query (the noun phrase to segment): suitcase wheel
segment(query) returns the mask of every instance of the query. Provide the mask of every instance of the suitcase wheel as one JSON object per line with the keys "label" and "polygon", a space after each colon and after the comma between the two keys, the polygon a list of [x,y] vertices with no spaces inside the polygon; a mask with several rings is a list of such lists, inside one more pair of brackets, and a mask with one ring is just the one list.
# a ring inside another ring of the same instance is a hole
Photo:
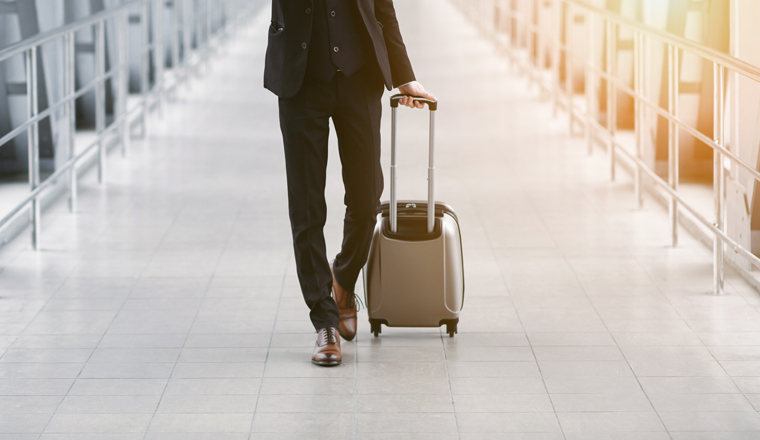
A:
{"label": "suitcase wheel", "polygon": [[457,319],[451,320],[442,320],[440,324],[439,325],[447,324],[446,325],[446,331],[448,334],[452,339],[457,332],[458,320],[459,322],[458,317]]}
{"label": "suitcase wheel", "polygon": [[370,319],[370,323],[371,327],[370,331],[374,334],[375,337],[378,337],[381,332],[382,322],[383,324],[384,320],[376,320]]}

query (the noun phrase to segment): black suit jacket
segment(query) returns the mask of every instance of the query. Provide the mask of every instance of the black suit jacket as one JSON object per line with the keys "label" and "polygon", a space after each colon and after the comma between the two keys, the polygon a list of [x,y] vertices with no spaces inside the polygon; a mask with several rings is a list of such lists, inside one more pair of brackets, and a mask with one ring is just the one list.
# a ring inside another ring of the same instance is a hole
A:
{"label": "black suit jacket", "polygon": [[[313,15],[311,11],[313,7],[312,0],[272,0],[272,18],[269,32],[264,79],[264,86],[281,98],[291,98],[300,90],[305,74],[308,56],[308,46],[311,36]],[[352,0],[357,2],[364,26],[372,43],[375,56],[385,84],[388,89],[416,80],[401,35],[392,0]]]}

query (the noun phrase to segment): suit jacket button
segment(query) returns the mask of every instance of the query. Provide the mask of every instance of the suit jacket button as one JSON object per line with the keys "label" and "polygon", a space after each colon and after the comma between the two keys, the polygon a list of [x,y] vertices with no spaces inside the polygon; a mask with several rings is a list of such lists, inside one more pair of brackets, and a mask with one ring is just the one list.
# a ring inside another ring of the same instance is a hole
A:
{"label": "suit jacket button", "polygon": [[301,49],[306,49],[307,47],[307,43],[303,42],[305,43],[302,43],[301,47],[303,48]]}
{"label": "suit jacket button", "polygon": [[308,16],[309,13],[310,15],[312,11],[311,8],[307,8],[305,11],[305,12]]}

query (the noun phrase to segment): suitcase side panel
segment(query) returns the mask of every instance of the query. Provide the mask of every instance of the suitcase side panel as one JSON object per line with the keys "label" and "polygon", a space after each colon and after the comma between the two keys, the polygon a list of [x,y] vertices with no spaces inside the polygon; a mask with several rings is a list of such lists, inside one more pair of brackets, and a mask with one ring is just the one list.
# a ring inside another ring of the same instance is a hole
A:
{"label": "suitcase side panel", "polygon": [[461,237],[458,222],[451,216],[444,214],[442,221],[442,235],[444,242],[444,266],[445,288],[445,296],[444,305],[448,311],[458,315],[463,306],[464,296],[463,251],[461,245]]}

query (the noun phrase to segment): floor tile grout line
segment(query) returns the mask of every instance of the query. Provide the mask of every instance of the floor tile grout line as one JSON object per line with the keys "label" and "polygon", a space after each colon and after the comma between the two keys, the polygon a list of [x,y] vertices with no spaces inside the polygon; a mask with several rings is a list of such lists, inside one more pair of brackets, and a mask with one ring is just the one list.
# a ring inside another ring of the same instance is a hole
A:
{"label": "floor tile grout line", "polygon": [[[287,279],[288,267],[286,266],[283,276],[275,314],[275,318],[273,323],[266,355],[264,360],[264,364],[262,372],[253,413],[250,426],[249,425],[248,439],[252,439],[253,427],[255,421],[264,381],[268,366],[269,366],[268,361],[272,346],[273,339],[275,334],[276,327],[279,316],[280,307]],[[289,258],[293,254],[289,254]]]}
{"label": "floor tile grout line", "polygon": [[[66,208],[58,208],[62,205],[69,204],[68,197],[57,197],[49,206],[41,211],[48,217],[53,217],[46,220],[51,222],[46,226],[51,226],[62,218],[76,214],[78,212],[66,211]],[[0,242],[0,253],[4,252],[8,247],[11,247],[13,242],[20,240],[28,228],[31,232],[32,226],[28,225],[20,231],[14,236],[3,242]],[[19,246],[18,249],[11,248],[12,258],[4,265],[0,266],[0,276],[5,270],[7,265],[12,263],[26,251],[34,249]],[[78,177],[79,181],[84,181],[85,178],[92,177],[94,181],[95,169],[94,166]],[[65,276],[56,290],[67,280],[81,262],[81,259],[73,266],[68,275]],[[98,237],[103,234],[107,228],[108,224],[106,222],[98,233]],[[104,190],[103,186],[95,181],[97,190]],[[82,185],[80,190],[85,194],[87,189],[92,189]],[[43,248],[34,252],[45,252],[44,245]],[[58,209],[62,209],[64,212],[54,212]]]}
{"label": "floor tile grout line", "polygon": [[[194,325],[206,299],[216,274],[216,269],[219,265],[230,242],[234,229],[234,225],[237,221],[239,216],[238,212],[227,236],[217,259],[214,270],[208,280],[203,295],[200,300],[191,324],[185,336],[185,338],[172,368],[167,379],[156,407],[150,419],[143,435],[143,440],[147,438],[148,434],[158,412],[169,384],[170,383],[177,365],[186,346]],[[185,202],[178,210],[174,219],[167,229],[166,233],[156,248],[156,252],[154,253],[149,262],[153,259],[165,241],[172,228],[176,223],[178,219],[187,206]],[[185,95],[189,94],[193,94],[195,89],[193,91],[185,92]],[[203,78],[204,82],[208,81],[208,76]],[[147,270],[148,264],[143,268],[143,272]]]}
{"label": "floor tile grout line", "polygon": [[[21,330],[17,336],[0,355],[0,360],[4,357],[8,350],[11,349],[20,337],[37,317],[47,306],[65,284],[68,280],[72,279],[72,275],[78,267],[82,264],[82,260],[79,260],[57,286],[52,293],[48,296],[43,305],[33,317],[29,321],[25,327]],[[99,232],[96,241],[105,234],[110,224],[106,223]],[[0,245],[0,252],[7,245],[16,240],[18,240],[23,233],[23,231],[11,240],[3,245]],[[95,172],[93,168],[79,178],[83,179],[89,176],[94,178]],[[16,260],[24,252],[24,248],[20,248],[16,251],[16,255],[12,258],[11,262]],[[56,204],[61,204],[66,203],[66,198],[64,197],[54,203],[50,208],[54,208]],[[98,192],[107,191],[107,187],[97,186]],[[82,215],[81,210],[80,212],[68,213],[68,215]],[[5,266],[0,267],[0,275],[5,270]],[[123,302],[117,310],[117,316],[123,305]],[[65,215],[60,213],[59,217]],[[131,288],[134,289],[134,283]],[[93,350],[94,351],[97,345]]]}
{"label": "floor tile grout line", "polygon": [[[358,342],[360,337],[358,330],[358,314],[357,316],[357,330],[355,338],[352,342],[354,350],[353,375],[354,382],[353,385],[352,401],[353,405],[353,413],[352,440],[356,440],[358,433],[358,372],[359,346]],[[365,304],[368,304],[366,300],[366,286],[364,268],[362,270],[359,276],[362,277],[362,285],[365,302]]]}
{"label": "floor tile grout line", "polygon": [[[512,301],[515,314],[522,329],[522,333],[525,337],[530,348],[533,360],[538,370],[543,386],[552,408],[552,412],[562,435],[563,439],[567,440],[567,436],[559,418],[557,411],[547,385],[543,372],[539,363],[532,343],[529,337],[517,306],[511,296],[509,284],[500,266],[499,268],[499,277],[507,289],[508,295]],[[492,246],[488,231],[484,226],[483,219],[478,209],[477,214],[477,219],[483,229],[489,244],[489,249],[492,256],[496,259],[495,250]]]}
{"label": "floor tile grout line", "polygon": [[[259,387],[257,391],[253,414],[252,414],[247,437],[250,440],[253,433],[253,426],[255,421],[264,381],[267,369],[269,365],[268,361],[271,350],[277,322],[279,318],[279,314],[288,274],[288,266],[286,266],[282,276],[282,280],[276,308],[275,311],[275,317],[270,334],[269,341],[260,380]],[[267,9],[262,9],[252,14],[250,21],[255,21],[260,14],[264,13]],[[287,260],[290,260],[293,251],[289,251]],[[230,228],[230,236],[234,232],[234,228]],[[237,41],[241,42],[239,33]],[[223,251],[220,257],[223,256]]]}
{"label": "floor tile grout line", "polygon": [[[96,344],[91,350],[91,352],[86,361],[82,363],[82,367],[75,377],[61,400],[51,414],[45,426],[37,437],[39,439],[43,436],[47,428],[63,402],[66,398],[99,345],[108,330],[115,320],[124,304],[129,296],[129,294],[127,294],[112,319],[107,328],[101,336]],[[42,312],[45,308],[61,289],[66,282],[71,279],[76,265],[60,283],[53,292],[45,301],[44,305],[40,308],[19,333],[13,341],[3,352],[0,356],[1,360]],[[130,294],[137,283],[136,279],[130,289]],[[81,264],[81,260],[77,265]]]}
{"label": "floor tile grout line", "polygon": [[[552,412],[562,435],[563,439],[567,440],[567,436],[562,425],[547,386],[544,375],[535,353],[533,345],[528,335],[518,309],[518,307],[511,295],[509,284],[506,279],[503,272],[499,266],[499,277],[502,281],[507,289],[515,314],[522,329],[522,333],[525,337],[530,348],[533,360],[537,368],[547,397],[552,407]],[[488,248],[492,256],[496,258],[493,242],[489,236],[488,230],[485,226],[480,209],[475,209],[478,221],[486,237],[488,244]],[[485,40],[491,48],[493,45],[491,41],[483,38],[480,33],[476,33],[476,38],[480,40]],[[550,237],[556,248],[557,245],[553,237]],[[512,72],[508,72],[509,76],[514,77],[515,76]],[[526,197],[526,200],[530,201],[530,197]],[[497,56],[502,57],[498,53]],[[507,60],[510,66],[509,60]]]}
{"label": "floor tile grout line", "polygon": [[[668,302],[674,311],[682,320],[700,342],[702,347],[706,349],[712,359],[719,365],[721,369],[743,396],[745,401],[753,408],[755,407],[746,395],[746,394],[736,382],[733,375],[731,376],[720,361],[715,356],[709,346],[705,344],[699,334],[688,321],[681,312],[672,302],[662,289],[665,287],[653,282],[653,284],[664,300]],[[639,266],[647,275],[651,280],[651,275],[639,261],[638,257],[634,257],[634,259]],[[747,307],[756,310],[743,295],[739,295],[745,303]]]}
{"label": "floor tile grout line", "polygon": [[[114,317],[113,321],[109,325],[107,329],[104,332],[101,338],[93,351],[93,355],[97,349],[105,336],[108,332],[110,330],[111,326],[116,319],[123,308],[124,305],[128,300],[134,291],[135,286],[138,284],[148,266],[149,262],[153,259],[158,252],[170,232],[171,228],[176,222],[182,211],[182,207],[174,217],[174,218],[164,234],[161,240],[157,245],[148,262],[142,270],[140,274],[136,279],[135,284],[128,294],[125,298],[122,304]],[[143,436],[143,440],[147,434],[148,430],[157,410],[163,396],[163,390],[162,394],[159,400],[148,424],[145,428],[145,433]],[[175,366],[178,359],[181,354],[182,349],[181,349],[177,356],[177,360],[175,360],[174,365]],[[142,143],[143,147],[147,142]],[[168,384],[169,380],[168,378],[166,382]],[[164,390],[164,392],[166,388],[166,384]],[[173,372],[174,367],[172,367]],[[74,383],[76,383],[77,378]],[[68,391],[67,394],[68,397]]]}
{"label": "floor tile grout line", "polygon": [[[742,395],[750,407],[754,409],[755,407],[746,395],[746,394],[736,382],[733,376],[728,373],[722,363],[718,360],[710,349],[699,336],[699,332],[697,332],[673,303],[663,290],[663,287],[656,283],[652,280],[655,287],[666,302],[670,305],[673,310],[682,320],[700,342],[702,347],[709,353],[711,358],[719,365],[722,370]],[[651,280],[651,275],[641,263],[637,257],[633,257],[637,264]],[[740,295],[748,307],[749,307],[755,310],[744,297]],[[649,400],[648,394],[645,391],[645,394]]]}
{"label": "floor tile grout line", "polygon": [[353,400],[353,419],[352,436],[352,440],[357,438],[358,432],[358,372],[359,345],[357,344],[359,335],[357,334],[357,338],[352,342],[354,347],[353,378],[354,380],[352,402]]}
{"label": "floor tile grout line", "polygon": [[[699,332],[696,332],[692,326],[682,314],[672,303],[660,286],[656,284],[656,288],[667,302],[670,304],[673,309],[697,338],[700,342],[702,347],[709,353],[711,358],[719,365],[721,369],[731,381],[734,385],[737,388],[751,408],[755,408],[755,407],[746,395],[746,394],[736,382],[733,376],[728,373],[722,363],[718,360],[710,349],[699,336]],[[742,298],[748,306],[752,308],[748,301],[742,297]],[[639,264],[637,259],[637,264]]]}
{"label": "floor tile grout line", "polygon": [[[546,382],[546,378],[543,372],[540,364],[537,358],[533,344],[526,330],[521,316],[517,306],[514,306],[515,313],[520,324],[523,329],[523,333],[525,336],[531,351],[531,355],[533,356],[533,360],[538,370],[539,376],[541,377],[541,381],[552,408],[552,412],[564,439],[566,440],[567,436],[561,422],[553,400],[552,395],[549,391]],[[503,274],[499,268],[503,281],[509,290],[509,288],[506,279],[503,278]]]}
{"label": "floor tile grout line", "polygon": [[[103,332],[98,341],[95,345],[87,359],[82,365],[82,367],[72,382],[63,398],[56,408],[47,424],[39,436],[38,439],[42,437],[49,426],[54,416],[57,414],[60,407],[66,399],[76,383],[79,379],[82,373],[92,357],[95,353],[113,324],[116,320],[138,283],[142,275],[142,271],[140,276],[136,277],[128,294],[124,298],[109,324]],[[160,247],[160,243],[153,252],[151,256],[151,260],[154,257]],[[162,237],[161,244],[164,241],[169,232],[170,226]],[[176,215],[172,223],[176,222],[177,217],[179,214]],[[100,233],[104,234],[107,227]],[[141,270],[144,271],[145,267]],[[146,429],[146,433],[149,426]]]}
{"label": "floor tile grout line", "polygon": [[[150,428],[159,410],[169,384],[170,383],[177,365],[187,344],[187,340],[189,339],[193,327],[202,308],[214,279],[215,274],[212,274],[207,282],[204,292],[190,326],[185,336],[185,338],[172,368],[167,379],[155,409],[147,426],[143,436],[143,440],[147,438]],[[217,267],[222,257],[229,241],[229,236],[217,261]]]}
{"label": "floor tile grout line", "polygon": [[[660,422],[663,428],[671,440],[673,439],[672,435],[663,420],[660,414],[656,409],[651,401],[650,397],[646,392],[637,374],[630,364],[630,362],[620,346],[617,340],[609,328],[606,322],[601,315],[596,305],[589,296],[586,288],[579,277],[577,272],[568,260],[567,256],[563,255],[562,259],[573,274],[575,279],[598,318],[604,327],[607,333],[615,343],[617,349],[625,361],[627,366],[638,384],[639,388],[647,399],[647,401]],[[545,220],[543,216],[539,216],[541,222],[545,224]],[[649,274],[645,272],[650,281],[654,284],[654,283]],[[633,259],[640,266],[638,260]]]}
{"label": "floor tile grout line", "polygon": [[[44,304],[22,329],[17,336],[0,355],[0,361],[4,357],[7,352],[18,340],[21,335],[28,329],[31,324],[47,306],[68,280],[71,279],[75,269],[82,263],[79,260],[64,278],[61,281],[53,291],[46,299]],[[13,261],[20,256],[24,249],[19,249],[16,256],[13,259]],[[0,270],[0,275],[4,271],[5,267],[1,267]],[[14,240],[21,238],[17,236]],[[105,232],[102,230],[101,234]]]}
{"label": "floor tile grout line", "polygon": [[[449,397],[451,402],[454,418],[456,429],[457,438],[461,440],[461,432],[459,423],[458,414],[456,410],[456,404],[454,398],[449,369],[448,364],[448,356],[444,337],[444,333],[439,329],[439,337],[441,341],[442,350],[444,359],[443,358],[443,362],[446,374],[447,386],[448,384]],[[450,336],[447,333],[446,336]]]}
{"label": "floor tile grout line", "polygon": [[[652,409],[658,417],[669,437],[672,439],[672,436],[663,421],[658,411],[654,407],[648,395],[643,388],[639,379],[631,367],[629,362],[627,358],[621,349],[617,341],[612,333],[608,328],[606,323],[600,314],[596,306],[588,295],[586,291],[585,287],[581,282],[575,270],[567,259],[567,256],[563,254],[562,258],[568,266],[573,273],[579,285],[583,291],[587,299],[588,299],[596,314],[604,326],[607,332],[610,336],[615,341],[616,347],[619,351],[625,360],[628,367],[631,371],[637,382],[640,388],[646,397]],[[547,226],[544,217],[538,211],[538,216],[546,229]],[[652,282],[659,290],[659,286],[651,280],[651,276],[646,270],[645,272]],[[634,256],[634,261],[641,267],[639,261]],[[590,205],[596,212],[595,206],[592,202]],[[534,204],[532,200],[528,198],[529,203]],[[519,318],[519,312],[517,312],[517,307],[514,307],[517,313]],[[529,342],[531,345],[531,350],[533,350],[532,345],[529,338]],[[584,193],[584,198],[589,197]],[[549,395],[549,396],[551,400],[551,395]],[[564,428],[563,430],[563,436],[564,434]],[[539,369],[540,371],[540,364]],[[556,409],[555,412],[556,415]]]}
{"label": "floor tile grout line", "polygon": [[[608,335],[613,339],[616,347],[625,360],[626,364],[632,373],[643,394],[645,395],[652,410],[657,416],[666,432],[668,433],[668,437],[672,439],[672,436],[663,421],[659,413],[654,407],[648,395],[645,391],[637,375],[636,375],[627,358],[621,349],[617,341],[599,312],[595,304],[589,296],[576,271],[570,263],[567,256],[562,252],[562,259],[567,266],[572,272],[575,279],[595,313],[604,327]],[[538,217],[543,225],[547,227],[545,217],[538,212]],[[534,205],[533,201],[529,199],[529,204]],[[550,399],[551,401],[551,394],[549,394]],[[638,260],[633,259],[638,263]],[[647,277],[650,277],[647,272]],[[583,195],[585,199],[587,196]]]}

